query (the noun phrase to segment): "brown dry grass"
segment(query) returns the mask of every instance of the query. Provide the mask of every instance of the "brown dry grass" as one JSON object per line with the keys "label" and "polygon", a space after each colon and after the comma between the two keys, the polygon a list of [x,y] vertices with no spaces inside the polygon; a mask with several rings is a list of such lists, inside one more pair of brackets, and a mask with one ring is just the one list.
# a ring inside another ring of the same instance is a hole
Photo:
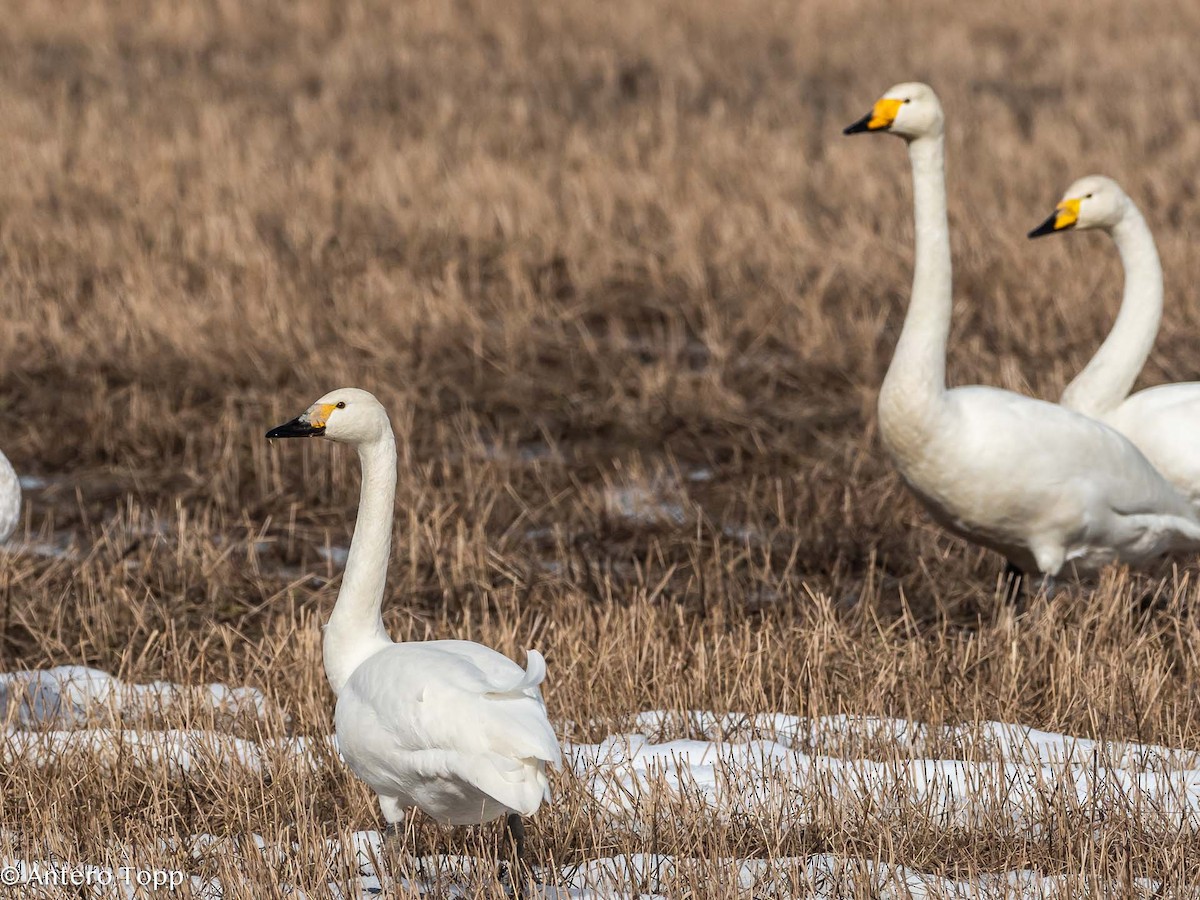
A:
{"label": "brown dry grass", "polygon": [[[1168,314],[1145,382],[1196,377],[1200,143],[1200,6],[1189,2],[810,2],[218,2],[191,5],[75,0],[15,6],[0,21],[0,296],[4,449],[20,471],[54,479],[26,503],[27,537],[74,541],[74,559],[8,554],[1,569],[0,670],[81,662],[133,679],[258,685],[292,718],[214,725],[247,733],[327,734],[332,702],[319,670],[318,628],[336,593],[336,571],[315,551],[346,542],[358,483],[352,455],[321,445],[268,447],[261,434],[333,386],[363,385],[393,409],[402,455],[388,622],[396,636],[468,636],[515,655],[537,645],[550,661],[547,706],[574,739],[600,739],[646,708],[899,715],[936,723],[995,718],[1088,735],[1200,749],[1200,643],[1194,567],[1106,579],[1013,609],[997,599],[998,559],[939,534],[902,490],[875,440],[872,408],[907,299],[911,244],[908,172],[899,142],[842,139],[838,132],[894,80],[933,82],[947,109],[957,297],[950,375],[1054,397],[1103,336],[1118,299],[1116,256],[1100,237],[1024,242],[1072,178],[1096,170],[1119,178],[1155,228],[1168,278]],[[0,789],[0,826],[28,850],[95,862],[168,836],[253,833],[300,848],[276,870],[255,856],[210,864],[235,897],[271,897],[281,876],[314,891],[327,880],[322,839],[379,824],[368,792],[337,767],[258,778],[203,769],[182,783],[126,765],[109,774],[78,761],[8,772]],[[546,864],[649,849],[703,859],[837,852],[954,874],[1027,866],[1051,873],[1156,876],[1173,889],[1200,881],[1200,843],[1188,830],[1153,834],[1113,812],[1100,823],[1064,807],[1044,840],[1002,838],[998,830],[940,831],[905,813],[841,815],[828,803],[812,825],[789,827],[800,800],[770,816],[731,823],[697,812],[653,814],[652,836],[601,817],[566,774],[533,828],[533,855]],[[672,890],[700,897],[737,894],[712,861]],[[669,504],[623,516],[620,499],[631,485]],[[425,835],[449,853],[481,852],[475,835]],[[171,855],[143,849],[136,861],[170,866]],[[208,722],[184,711],[167,724]]]}

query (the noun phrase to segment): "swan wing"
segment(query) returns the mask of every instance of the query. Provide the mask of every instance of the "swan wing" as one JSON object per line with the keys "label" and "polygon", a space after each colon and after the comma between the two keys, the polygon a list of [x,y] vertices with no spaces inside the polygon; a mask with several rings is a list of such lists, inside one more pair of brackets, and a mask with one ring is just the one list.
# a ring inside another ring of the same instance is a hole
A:
{"label": "swan wing", "polygon": [[1164,513],[1190,518],[1194,515],[1187,501],[1156,469],[1134,443],[1106,424],[1057,405],[996,388],[975,386],[949,391],[959,421],[955,429],[959,454],[991,472],[1009,494],[1029,492],[1034,500],[1043,495],[1071,493],[1086,498],[1122,515]]}
{"label": "swan wing", "polygon": [[1092,571],[1115,559],[1140,565],[1163,552],[1200,548],[1200,520],[1188,501],[1166,481],[1131,442],[1108,426],[1062,407],[996,388],[972,386],[949,390],[942,414],[926,431],[927,439],[920,458],[907,464],[906,479],[942,524],[964,537],[995,549],[1022,565],[1056,573],[1065,560],[1073,560],[1080,571]]}
{"label": "swan wing", "polygon": [[1164,385],[1144,390],[1130,396],[1116,410],[1104,417],[1104,421],[1128,437],[1162,474],[1194,505],[1200,505],[1200,382]]}

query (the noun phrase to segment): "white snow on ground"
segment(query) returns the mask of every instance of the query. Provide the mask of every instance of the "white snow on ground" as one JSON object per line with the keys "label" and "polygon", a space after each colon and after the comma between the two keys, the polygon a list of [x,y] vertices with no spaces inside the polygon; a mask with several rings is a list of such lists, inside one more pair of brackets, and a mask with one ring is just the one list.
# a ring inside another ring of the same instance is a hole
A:
{"label": "white snow on ground", "polygon": [[[870,807],[876,815],[914,806],[934,822],[965,827],[1006,823],[1013,832],[1036,831],[1044,816],[1057,808],[1117,807],[1154,825],[1200,831],[1200,775],[1196,753],[1143,744],[1098,742],[996,722],[933,729],[902,720],[842,716],[811,719],[781,715],[720,717],[706,712],[688,715],[692,733],[707,735],[745,729],[775,734],[776,740],[678,740],[655,743],[642,734],[615,735],[598,744],[567,745],[567,757],[593,794],[613,813],[633,811],[648,794],[665,788],[729,814],[779,806],[796,793],[825,798],[852,810]],[[641,713],[636,722],[651,733],[684,717],[662,712]],[[923,756],[934,743],[956,751],[951,758]],[[846,749],[863,748],[848,759]]]}
{"label": "white snow on ground", "polygon": [[[632,733],[611,736],[598,743],[563,743],[567,764],[596,799],[594,814],[611,817],[615,827],[645,831],[648,816],[664,814],[664,790],[684,804],[706,806],[717,819],[785,811],[792,824],[827,813],[923,816],[935,827],[974,828],[1035,835],[1046,818],[1064,810],[1117,809],[1149,830],[1200,832],[1200,753],[1146,744],[1095,741],[998,722],[933,727],[898,719],[845,716],[809,718],[778,714],[754,715],[651,711],[632,716]],[[303,737],[264,744],[213,730],[160,730],[86,726],[98,716],[152,715],[182,703],[228,713],[266,716],[271,702],[258,690],[211,685],[194,688],[162,682],[132,686],[95,669],[64,667],[0,675],[0,767],[53,764],[80,753],[95,765],[224,772],[233,767],[267,775],[272,765],[326,766],[337,755]],[[717,873],[761,895],[839,897],[849,874],[871,878],[881,897],[1066,897],[1089,888],[1084,881],[1026,871],[979,874],[961,882],[868,860],[823,856],[785,860],[695,860],[637,855],[589,860],[545,875],[545,896],[570,898],[669,895],[678,872]],[[392,889],[375,862],[385,855],[377,832],[360,832],[346,848],[331,842],[330,857],[345,855],[355,874],[353,886],[329,888],[348,900]],[[469,896],[472,860],[428,859],[425,871],[444,874],[439,892],[450,883]],[[10,865],[32,886],[50,862],[6,859],[0,846],[0,865]],[[164,871],[189,881],[198,896],[221,897],[221,886],[186,873]],[[1124,896],[1150,896],[1156,888],[1150,881],[1101,886]],[[190,852],[224,852],[231,838],[195,836]],[[269,848],[257,837],[258,850],[286,858],[289,848]]]}
{"label": "white snow on ground", "polygon": [[231,715],[246,713],[262,717],[270,707],[270,701],[257,689],[246,687],[230,688],[222,684],[188,687],[161,681],[144,684],[127,684],[100,670],[79,666],[63,666],[45,670],[28,670],[0,674],[0,720],[11,724],[14,720],[23,726],[82,725],[104,711],[119,715],[145,715],[165,711],[187,704],[193,709],[203,707]]}
{"label": "white snow on ground", "polygon": [[778,713],[750,714],[701,711],[680,712],[655,710],[638,713],[632,721],[637,733],[650,734],[665,731],[682,731],[711,740],[729,740],[729,735],[748,732],[814,752],[835,752],[851,742],[901,747],[918,755],[928,753],[934,744],[979,745],[1011,761],[1037,765],[1056,762],[1091,765],[1097,753],[1121,768],[1200,768],[1200,751],[1180,750],[1157,745],[1128,742],[1102,742],[993,721],[935,728],[903,719],[844,715],[809,718]]}
{"label": "white snow on ground", "polygon": [[55,485],[60,484],[67,480],[65,476],[58,475],[42,476],[26,474],[19,476],[18,480],[22,491],[29,491],[42,490]]}
{"label": "white snow on ground", "polygon": [[611,516],[638,524],[649,525],[664,523],[683,524],[687,519],[686,513],[681,503],[664,499],[652,488],[638,484],[626,484],[606,487],[603,494],[606,512]]}
{"label": "white snow on ground", "polygon": [[[1087,885],[1085,879],[1046,875],[1026,870],[981,875],[970,881],[955,880],[861,858],[844,858],[822,853],[806,858],[698,861],[651,854],[639,854],[598,859],[563,871],[563,884],[568,890],[567,896],[583,896],[586,890],[605,897],[628,896],[631,886],[643,896],[672,895],[672,882],[678,879],[687,884],[689,871],[699,872],[747,892],[748,896],[832,898],[846,896],[862,896],[863,875],[874,885],[870,896],[881,898],[969,898],[973,900],[999,900],[1003,898],[1044,898],[1077,896]],[[1153,897],[1159,885],[1147,879],[1138,879],[1119,885],[1104,885],[1126,898]]]}
{"label": "white snow on ground", "polygon": [[67,755],[85,754],[104,767],[131,765],[146,767],[164,766],[181,774],[201,765],[236,766],[260,772],[268,755],[313,760],[307,738],[295,738],[266,746],[221,732],[201,729],[182,730],[126,729],[93,727],[98,719],[157,715],[185,709],[192,713],[208,711],[230,716],[248,715],[261,718],[274,711],[271,702],[258,689],[217,684],[192,687],[161,681],[144,684],[128,684],[102,671],[80,666],[63,666],[50,669],[0,673],[0,721],[6,725],[0,733],[0,764],[10,766],[20,762],[49,766]]}
{"label": "white snow on ground", "polygon": [[0,765],[10,767],[20,763],[47,766],[84,754],[91,762],[107,770],[131,766],[146,768],[164,767],[174,774],[198,772],[206,768],[219,773],[229,767],[239,767],[250,772],[267,774],[269,760],[273,758],[291,758],[308,766],[316,763],[306,738],[296,738],[268,745],[218,732],[202,730],[145,730],[96,728],[87,729],[39,731],[7,729],[0,733]]}
{"label": "white snow on ground", "polygon": [[319,557],[339,567],[344,567],[348,559],[349,553],[349,547],[333,546],[319,546],[316,552]]}
{"label": "white snow on ground", "polygon": [[14,539],[6,546],[10,552],[51,559],[79,560],[83,558],[74,535],[57,533],[45,540],[36,540],[25,542]]}

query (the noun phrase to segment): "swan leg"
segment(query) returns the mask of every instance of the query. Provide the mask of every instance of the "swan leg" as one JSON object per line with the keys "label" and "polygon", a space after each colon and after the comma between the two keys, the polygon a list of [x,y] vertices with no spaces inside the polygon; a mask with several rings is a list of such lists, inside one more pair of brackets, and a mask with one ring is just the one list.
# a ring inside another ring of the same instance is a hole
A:
{"label": "swan leg", "polygon": [[[386,824],[383,831],[384,843],[394,857],[393,863],[407,857],[409,871],[414,871],[420,881],[419,894],[425,895],[425,886],[429,884],[423,861],[419,853],[408,850],[404,845],[407,818],[404,810],[394,798],[379,796],[379,802]],[[399,871],[398,866],[392,873],[393,879],[397,878]],[[415,819],[412,825],[417,826]]]}
{"label": "swan leg", "polygon": [[1043,576],[1043,585],[1049,583],[1044,579],[1050,579],[1051,584],[1053,579],[1061,571],[1066,561],[1065,548],[1055,540],[1040,546],[1031,547],[1038,570]]}
{"label": "swan leg", "polygon": [[1020,598],[1025,585],[1025,572],[1010,560],[1006,560],[1006,565],[1003,578],[1004,594],[1004,600],[1016,603]]}
{"label": "swan leg", "polygon": [[405,820],[405,811],[396,798],[379,795],[378,800],[382,814],[386,823],[385,833],[392,834],[398,825],[402,826]]}
{"label": "swan leg", "polygon": [[1052,598],[1057,590],[1057,583],[1054,574],[1043,573],[1037,583],[1038,587],[1036,591],[1031,589],[1031,585],[1026,573],[1009,560],[1006,565],[1003,578],[1004,594],[1005,600],[1015,604],[1031,599],[1036,593],[1044,593],[1047,599]]}
{"label": "swan leg", "polygon": [[[1005,592],[1005,599],[1022,608],[1026,602],[1030,601],[1039,593],[1044,592],[1047,598],[1053,597],[1056,586],[1055,577],[1061,570],[1065,562],[1065,551],[1061,544],[1055,541],[1046,541],[1031,547],[1037,572],[1028,574],[1011,560],[1007,560],[1004,574]],[[1040,576],[1035,583],[1029,576],[1034,573]]]}
{"label": "swan leg", "polygon": [[513,896],[524,899],[526,892],[526,884],[528,873],[525,861],[525,828],[521,816],[516,813],[509,813],[505,819],[504,838],[511,855],[511,863],[507,868],[501,860],[501,881],[507,874],[508,886]]}

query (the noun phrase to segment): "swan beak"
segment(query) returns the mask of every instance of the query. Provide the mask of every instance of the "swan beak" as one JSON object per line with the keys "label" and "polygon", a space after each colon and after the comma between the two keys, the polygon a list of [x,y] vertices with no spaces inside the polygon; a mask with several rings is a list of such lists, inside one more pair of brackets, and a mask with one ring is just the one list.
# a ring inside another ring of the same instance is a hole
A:
{"label": "swan beak", "polygon": [[843,130],[843,134],[847,135],[851,134],[884,130],[890,127],[894,122],[899,110],[903,104],[902,100],[887,98],[876,101],[871,112],[859,120],[848,126]]}
{"label": "swan beak", "polygon": [[311,420],[307,412],[291,420],[268,431],[266,435],[267,439],[284,438],[311,437],[322,436],[325,432],[325,423],[317,424]]}
{"label": "swan beak", "polygon": [[1055,212],[1036,228],[1027,233],[1029,238],[1035,238],[1071,228],[1078,222],[1080,203],[1080,199],[1069,199],[1061,202],[1057,205]]}

